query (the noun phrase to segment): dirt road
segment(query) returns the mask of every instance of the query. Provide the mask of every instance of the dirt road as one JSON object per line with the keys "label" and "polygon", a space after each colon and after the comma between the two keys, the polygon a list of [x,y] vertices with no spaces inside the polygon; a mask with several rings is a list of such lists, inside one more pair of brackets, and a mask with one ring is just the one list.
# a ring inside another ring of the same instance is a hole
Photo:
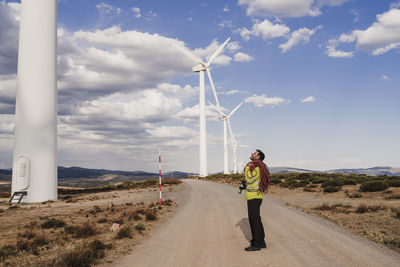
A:
{"label": "dirt road", "polygon": [[244,251],[251,237],[247,216],[247,206],[243,195],[239,195],[234,187],[227,185],[195,180],[186,180],[182,190],[170,193],[167,197],[176,201],[179,205],[177,212],[160,225],[147,240],[133,249],[132,253],[114,263],[113,266],[240,266],[390,266],[400,266],[400,255],[393,252],[370,241],[356,236],[332,223],[318,217],[290,207],[279,201],[266,197],[261,207],[261,214],[266,234],[267,248],[260,251],[250,252]]}

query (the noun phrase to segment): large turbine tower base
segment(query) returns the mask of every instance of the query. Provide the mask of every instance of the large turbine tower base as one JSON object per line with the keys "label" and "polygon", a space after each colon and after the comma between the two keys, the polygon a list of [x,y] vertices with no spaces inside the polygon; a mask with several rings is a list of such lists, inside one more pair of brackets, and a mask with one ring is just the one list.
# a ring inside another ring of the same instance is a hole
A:
{"label": "large turbine tower base", "polygon": [[14,146],[12,181],[12,193],[19,191],[24,191],[28,194],[21,200],[25,202],[40,202],[50,200],[57,200],[57,163],[56,159],[57,145],[57,122],[56,105],[57,101],[56,80],[57,9],[57,0],[21,0],[21,6],[18,61],[18,81],[16,99]]}

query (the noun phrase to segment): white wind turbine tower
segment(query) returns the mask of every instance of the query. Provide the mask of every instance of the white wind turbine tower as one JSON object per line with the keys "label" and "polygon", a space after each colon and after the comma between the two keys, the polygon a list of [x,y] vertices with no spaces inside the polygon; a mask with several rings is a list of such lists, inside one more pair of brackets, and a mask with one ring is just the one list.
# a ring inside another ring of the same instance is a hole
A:
{"label": "white wind turbine tower", "polygon": [[[228,165],[228,152],[227,131],[227,123],[229,123],[230,132],[232,144],[234,139],[236,143],[236,141],[231,130],[229,120],[232,115],[238,110],[243,103],[242,101],[239,105],[238,105],[227,115],[224,113],[219,105],[218,100],[217,102],[217,107],[215,107],[212,103],[208,103],[215,109],[219,112],[220,116],[220,120],[223,121],[224,139],[224,174],[229,174]],[[236,162],[235,153],[235,149],[234,152],[234,162]],[[235,171],[235,166],[234,169]]]}
{"label": "white wind turbine tower", "polygon": [[[207,151],[206,124],[205,101],[205,83],[204,72],[206,71],[209,78],[212,83],[211,75],[209,69],[210,65],[215,58],[219,55],[230,39],[229,37],[212,55],[209,59],[207,63],[205,63],[200,59],[193,54],[186,50],[178,46],[175,46],[178,48],[184,53],[196,62],[199,63],[191,69],[194,71],[199,73],[199,116],[200,124],[199,122],[200,140],[199,144],[200,156],[200,163],[199,176],[204,177],[208,175],[207,164]],[[215,97],[216,93],[213,86],[213,90]]]}
{"label": "white wind turbine tower", "polygon": [[56,62],[57,56],[57,0],[21,0],[18,59],[18,80],[17,84],[14,139],[12,183],[12,192],[14,197],[25,202],[40,202],[50,200],[57,200],[57,88],[57,67]]}

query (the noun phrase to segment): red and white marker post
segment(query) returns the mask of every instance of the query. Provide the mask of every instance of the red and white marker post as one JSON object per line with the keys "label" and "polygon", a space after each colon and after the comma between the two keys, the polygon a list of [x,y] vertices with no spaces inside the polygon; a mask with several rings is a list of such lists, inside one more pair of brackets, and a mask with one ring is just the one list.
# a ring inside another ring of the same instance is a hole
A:
{"label": "red and white marker post", "polygon": [[160,200],[159,204],[161,207],[162,203],[162,188],[161,184],[162,182],[161,167],[161,154],[159,149],[159,178],[160,194]]}

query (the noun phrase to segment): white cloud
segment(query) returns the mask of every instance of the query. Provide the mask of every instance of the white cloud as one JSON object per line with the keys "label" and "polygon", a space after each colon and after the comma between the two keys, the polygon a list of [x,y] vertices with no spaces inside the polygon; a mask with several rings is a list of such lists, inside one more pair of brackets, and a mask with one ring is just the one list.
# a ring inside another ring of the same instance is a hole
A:
{"label": "white cloud", "polygon": [[282,49],[282,53],[286,52],[294,46],[302,42],[304,43],[309,42],[311,36],[318,30],[322,28],[322,26],[319,26],[311,30],[305,27],[292,32],[287,42],[278,47]]}
{"label": "white cloud", "polygon": [[120,8],[117,8],[111,5],[107,4],[103,2],[102,2],[98,4],[97,3],[96,7],[100,14],[104,15],[105,14],[109,14],[113,13],[120,14],[121,10]]}
{"label": "white cloud", "polygon": [[233,53],[240,49],[241,47],[239,43],[240,42],[235,41],[231,42],[230,40],[226,46],[227,51],[231,53]]}
{"label": "white cloud", "polygon": [[224,94],[229,95],[231,95],[243,93],[247,93],[247,91],[237,90],[231,90],[229,91],[228,91]]}
{"label": "white cloud", "polygon": [[142,16],[140,12],[141,11],[139,7],[133,7],[132,10],[134,14],[134,17],[139,18]]}
{"label": "white cloud", "polygon": [[198,132],[183,126],[161,126],[153,129],[147,129],[146,132],[150,134],[151,138],[172,139],[182,139],[193,138],[197,136]]}
{"label": "white cloud", "polygon": [[283,98],[279,97],[268,97],[264,94],[260,95],[253,94],[252,96],[245,98],[244,102],[247,103],[253,103],[255,107],[262,107],[269,106],[274,107],[279,105],[288,101]]}
{"label": "white cloud", "polygon": [[386,53],[391,50],[400,48],[400,6],[392,5],[390,10],[384,13],[376,15],[377,21],[365,30],[355,30],[348,34],[341,34],[338,40],[332,39],[327,47],[328,51],[328,55],[331,54],[329,51],[333,51],[336,49],[332,49],[332,44],[336,41],[334,48],[340,43],[347,43],[356,42],[356,47],[363,50],[371,52],[374,56]]}
{"label": "white cloud", "polygon": [[[184,122],[198,122],[199,118],[199,105],[197,104],[191,107],[187,107],[180,111],[175,114],[175,118]],[[218,117],[219,119],[219,114],[210,106],[206,106],[206,116],[208,120],[217,121]]]}
{"label": "white cloud", "polygon": [[336,48],[338,45],[338,41],[335,39],[330,39],[326,47],[327,49],[324,53],[330,57],[337,58],[350,58],[354,56],[354,52],[350,51],[349,52],[337,50]]}
{"label": "white cloud", "polygon": [[229,9],[227,5],[225,5],[223,9],[224,12],[229,12]]}
{"label": "white cloud", "polygon": [[90,115],[119,120],[136,120],[155,121],[165,120],[171,117],[173,111],[180,108],[181,106],[179,99],[166,97],[163,93],[156,90],[146,90],[138,94],[137,93],[131,94],[116,94],[84,102],[78,109],[78,113],[82,115]]}
{"label": "white cloud", "polygon": [[390,78],[388,76],[383,74],[381,78],[383,80],[390,80]]}
{"label": "white cloud", "polygon": [[247,54],[240,52],[239,52],[234,55],[234,61],[239,62],[246,62],[253,61],[254,59],[253,57]]}
{"label": "white cloud", "polygon": [[321,14],[321,10],[320,9],[324,6],[337,6],[349,0],[239,0],[238,4],[246,7],[246,13],[248,16],[283,17],[294,17],[313,16],[317,16]]}
{"label": "white cloud", "polygon": [[316,101],[314,97],[313,96],[309,96],[307,97],[306,97],[302,99],[301,98],[301,102],[305,103],[310,102],[315,102]]}
{"label": "white cloud", "polygon": [[251,31],[246,28],[244,28],[239,30],[241,36],[244,40],[248,40],[253,36],[258,37],[262,36],[262,39],[267,40],[274,39],[279,37],[284,36],[290,32],[290,29],[284,24],[275,24],[266,19],[264,21],[260,22],[258,22],[253,25]]}
{"label": "white cloud", "polygon": [[[193,51],[194,54],[200,58],[205,59],[205,63],[214,52],[218,49],[221,44],[215,38],[210,45],[205,48],[198,48]],[[225,65],[229,65],[232,58],[223,54],[223,50],[213,61],[212,65],[219,65],[223,66]]]}

